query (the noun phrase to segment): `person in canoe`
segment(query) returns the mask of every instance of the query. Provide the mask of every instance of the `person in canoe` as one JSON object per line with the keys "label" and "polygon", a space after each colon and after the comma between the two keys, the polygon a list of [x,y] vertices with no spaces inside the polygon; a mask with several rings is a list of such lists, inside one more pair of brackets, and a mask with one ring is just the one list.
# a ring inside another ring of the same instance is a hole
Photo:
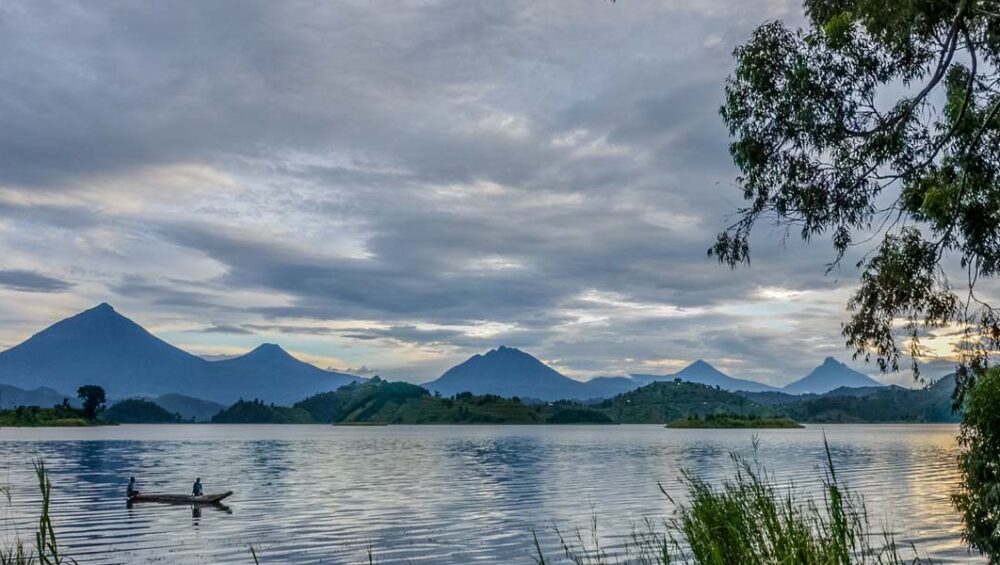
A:
{"label": "person in canoe", "polygon": [[203,488],[200,477],[195,479],[197,480],[193,483],[192,494],[194,496],[203,496]]}
{"label": "person in canoe", "polygon": [[131,499],[139,494],[135,477],[130,477],[130,480],[128,484],[127,491],[127,495],[128,499]]}

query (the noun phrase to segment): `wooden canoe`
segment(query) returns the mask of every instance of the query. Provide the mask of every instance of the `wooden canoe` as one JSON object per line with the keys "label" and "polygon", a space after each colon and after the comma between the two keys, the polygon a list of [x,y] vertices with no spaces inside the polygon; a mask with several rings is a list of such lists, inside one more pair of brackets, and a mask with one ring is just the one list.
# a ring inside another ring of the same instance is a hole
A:
{"label": "wooden canoe", "polygon": [[183,495],[161,494],[139,494],[128,499],[129,503],[144,502],[148,502],[170,504],[219,504],[223,500],[232,495],[234,491],[228,491],[218,494],[210,494],[199,496]]}

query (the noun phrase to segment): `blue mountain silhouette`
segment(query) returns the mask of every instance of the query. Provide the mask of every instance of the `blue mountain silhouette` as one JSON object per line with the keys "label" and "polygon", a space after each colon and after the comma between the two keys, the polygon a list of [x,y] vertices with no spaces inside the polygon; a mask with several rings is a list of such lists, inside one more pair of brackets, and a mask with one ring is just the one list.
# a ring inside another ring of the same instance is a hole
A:
{"label": "blue mountain silhouette", "polygon": [[428,389],[449,396],[463,392],[471,392],[477,394],[493,394],[506,397],[518,397],[543,400],[578,399],[582,400],[608,397],[636,388],[637,384],[625,377],[604,377],[585,382],[566,377],[531,355],[515,348],[502,346],[483,354],[478,354],[445,372],[441,377],[424,385]]}
{"label": "blue mountain silhouette", "polygon": [[649,382],[679,379],[684,381],[718,387],[728,391],[762,392],[779,390],[776,388],[753,380],[733,378],[700,359],[676,373],[665,375],[637,374],[632,375],[633,379],[642,384],[648,384]]}
{"label": "blue mountain silhouette", "polygon": [[110,399],[136,396],[155,397],[163,394],[176,393],[229,404],[239,398],[257,398],[274,403],[291,403],[316,393],[329,391],[360,378],[327,371],[295,359],[276,346],[268,345],[231,360],[211,362],[186,352],[158,338],[108,305],[102,304],[52,325],[15,347],[0,353],[0,383],[27,389],[47,387],[64,394],[75,395],[76,388],[85,384],[96,384],[105,388]]}
{"label": "blue mountain silhouette", "polygon": [[827,357],[821,365],[816,368],[806,376],[785,386],[781,391],[790,394],[804,394],[808,393],[821,394],[829,392],[842,387],[854,388],[867,387],[880,387],[885,385],[863,374],[850,368],[832,357]]}

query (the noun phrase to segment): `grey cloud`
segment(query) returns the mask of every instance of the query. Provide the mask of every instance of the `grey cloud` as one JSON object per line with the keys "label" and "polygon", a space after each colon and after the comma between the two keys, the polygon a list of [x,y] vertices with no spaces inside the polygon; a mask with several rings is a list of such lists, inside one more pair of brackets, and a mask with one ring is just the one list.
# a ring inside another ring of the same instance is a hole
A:
{"label": "grey cloud", "polygon": [[240,326],[229,324],[218,324],[198,330],[199,333],[210,333],[240,335],[254,335],[254,332]]}
{"label": "grey cloud", "polygon": [[26,292],[48,293],[63,292],[70,290],[73,286],[73,284],[64,280],[41,274],[34,271],[14,269],[16,270],[0,270],[0,286],[19,291]]}
{"label": "grey cloud", "polygon": [[[353,364],[376,363],[399,375],[429,377],[465,355],[502,344],[522,347],[579,373],[620,373],[665,359],[724,358],[743,375],[781,381],[810,368],[827,352],[844,356],[838,329],[844,310],[828,303],[780,319],[795,332],[771,332],[719,309],[734,301],[753,302],[758,287],[837,292],[855,281],[853,269],[823,277],[826,256],[777,228],[754,237],[754,267],[733,272],[706,259],[705,251],[740,199],[717,110],[732,48],[761,18],[778,17],[790,2],[624,3],[575,6],[538,0],[446,1],[436,3],[327,5],[304,2],[238,1],[116,4],[20,2],[0,19],[0,112],[0,187],[26,198],[0,199],[0,229],[9,222],[15,251],[32,253],[38,241],[24,241],[39,226],[60,228],[45,240],[74,254],[78,237],[91,233],[125,255],[111,259],[81,250],[58,269],[91,268],[110,295],[201,326],[219,341],[251,333],[282,333],[292,339],[390,353],[403,344],[441,352],[438,360],[344,360]],[[199,164],[230,178],[238,188],[180,200],[149,192],[135,210],[78,196],[79,186],[120,175],[139,188],[150,165]],[[637,304],[688,309],[683,317],[623,314],[582,299],[590,291],[610,293]],[[513,329],[482,337],[455,328],[495,321]],[[163,253],[170,261],[137,269],[127,253]],[[379,328],[332,329],[322,322],[376,320]],[[27,203],[37,192],[52,198],[52,204]],[[723,38],[723,44],[705,47],[708,36]]]}

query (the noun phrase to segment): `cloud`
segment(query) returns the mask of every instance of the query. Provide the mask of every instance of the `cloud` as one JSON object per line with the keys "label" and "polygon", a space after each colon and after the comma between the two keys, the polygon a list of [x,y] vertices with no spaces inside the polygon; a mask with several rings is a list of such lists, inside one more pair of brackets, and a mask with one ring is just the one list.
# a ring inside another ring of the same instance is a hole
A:
{"label": "cloud", "polygon": [[707,259],[704,251],[741,200],[718,112],[724,78],[732,68],[731,50],[762,20],[797,15],[800,5],[789,1],[661,3],[622,2],[577,6],[550,0],[445,1],[382,6],[377,3],[244,2],[149,4],[15,2],[0,23],[0,129],[0,253],[13,265],[36,265],[42,256],[57,273],[74,273],[75,286],[53,279],[35,304],[13,304],[0,331],[0,343],[16,343],[54,319],[105,300],[176,341],[209,351],[248,350],[263,336],[316,358],[334,358],[407,378],[428,379],[473,353],[503,344],[525,348],[581,377],[653,370],[703,357],[737,373],[780,383],[802,375],[828,353],[842,354],[843,300],[857,276],[851,268],[824,277],[827,248],[806,247],[779,229],[755,235],[754,268],[731,271]]}
{"label": "cloud", "polygon": [[73,286],[73,284],[63,280],[28,270],[0,270],[0,285],[9,289],[24,292],[47,293],[55,293],[69,291]]}
{"label": "cloud", "polygon": [[256,333],[243,327],[229,324],[218,324],[198,330],[201,333],[229,334],[244,335],[253,335]]}

